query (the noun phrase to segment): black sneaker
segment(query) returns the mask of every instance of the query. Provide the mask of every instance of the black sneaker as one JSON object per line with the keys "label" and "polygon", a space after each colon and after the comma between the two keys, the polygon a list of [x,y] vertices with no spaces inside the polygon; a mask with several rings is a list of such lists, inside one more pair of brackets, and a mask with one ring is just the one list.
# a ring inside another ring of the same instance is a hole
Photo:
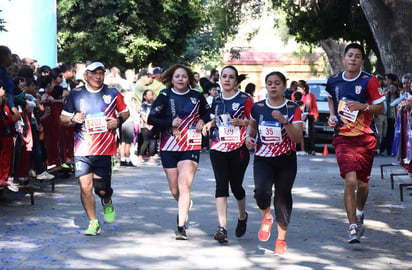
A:
{"label": "black sneaker", "polygon": [[120,166],[128,166],[126,161],[120,161]]}
{"label": "black sneaker", "polygon": [[365,231],[364,224],[364,214],[357,216],[356,217],[356,223],[358,227],[359,231],[359,235],[361,238],[364,234],[364,229]]}
{"label": "black sneaker", "polygon": [[357,225],[355,224],[353,224],[349,226],[349,232],[348,230],[349,236],[348,242],[349,244],[360,243],[359,229]]}
{"label": "black sneaker", "polygon": [[236,237],[240,238],[241,237],[245,234],[247,226],[248,214],[249,213],[245,212],[246,216],[246,218],[242,220],[238,219],[237,227],[236,228],[235,233]]}
{"label": "black sneaker", "polygon": [[214,235],[214,239],[218,241],[220,243],[226,243],[229,241],[225,238],[227,238],[227,233],[226,229],[222,227],[218,227],[218,228]]}
{"label": "black sneaker", "polygon": [[179,227],[178,225],[176,232],[176,240],[188,240],[188,238],[186,234],[185,228],[183,227]]}

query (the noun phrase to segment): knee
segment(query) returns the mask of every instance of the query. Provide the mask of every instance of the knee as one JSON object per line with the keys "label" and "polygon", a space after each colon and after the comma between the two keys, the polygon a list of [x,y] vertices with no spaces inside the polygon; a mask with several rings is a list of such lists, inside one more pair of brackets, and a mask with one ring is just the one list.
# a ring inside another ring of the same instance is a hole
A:
{"label": "knee", "polygon": [[113,189],[112,189],[110,184],[110,180],[101,178],[93,178],[94,191],[96,195],[103,199],[110,199],[113,193]]}

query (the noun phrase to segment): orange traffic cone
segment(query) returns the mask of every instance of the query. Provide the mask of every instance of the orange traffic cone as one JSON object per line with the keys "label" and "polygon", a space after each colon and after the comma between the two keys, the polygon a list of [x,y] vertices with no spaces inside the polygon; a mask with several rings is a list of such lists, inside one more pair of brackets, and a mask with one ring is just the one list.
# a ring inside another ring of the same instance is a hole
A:
{"label": "orange traffic cone", "polygon": [[326,144],[324,145],[323,156],[328,156],[329,154],[328,153],[328,149]]}

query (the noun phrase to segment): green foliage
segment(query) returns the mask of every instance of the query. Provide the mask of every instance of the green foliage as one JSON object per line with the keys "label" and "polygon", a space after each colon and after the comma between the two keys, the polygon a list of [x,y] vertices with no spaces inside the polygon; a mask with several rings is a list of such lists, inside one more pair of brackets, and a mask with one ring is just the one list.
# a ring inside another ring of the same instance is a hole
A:
{"label": "green foliage", "polygon": [[[7,32],[7,31],[4,24],[5,24],[5,20],[0,17],[0,32]],[[3,10],[0,10],[0,15],[2,11]]]}
{"label": "green foliage", "polygon": [[103,59],[108,66],[130,67],[134,68],[143,67],[152,62],[158,65],[166,66],[179,60],[186,46],[186,38],[198,28],[200,17],[200,0],[181,0],[177,1],[167,0],[160,1],[150,0],[91,0],[87,1],[79,0],[59,0],[57,4],[58,14],[58,41],[59,61],[83,61],[91,59]]}

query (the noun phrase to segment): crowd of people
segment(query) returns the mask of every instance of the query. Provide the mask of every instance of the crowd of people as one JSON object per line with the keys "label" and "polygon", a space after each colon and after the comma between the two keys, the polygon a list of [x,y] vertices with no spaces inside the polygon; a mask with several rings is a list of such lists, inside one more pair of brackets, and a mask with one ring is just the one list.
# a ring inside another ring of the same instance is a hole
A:
{"label": "crowd of people", "polygon": [[[247,229],[246,191],[243,187],[243,178],[253,152],[254,197],[262,216],[262,222],[258,235],[260,241],[269,241],[273,222],[278,226],[274,253],[280,255],[286,252],[286,235],[293,207],[292,190],[297,172],[297,153],[314,154],[313,126],[319,116],[315,97],[304,80],[293,81],[287,89],[287,77],[279,71],[270,72],[265,78],[266,96],[258,101],[255,95],[256,86],[250,82],[242,92],[239,85],[247,77],[232,66],[224,66],[220,73],[214,68],[208,76],[202,77],[187,66],[176,64],[167,68],[157,67],[135,71],[131,69],[126,70],[124,79],[117,67],[108,68],[101,62],[62,63],[56,67],[39,66],[29,57],[21,59],[5,46],[0,46],[0,72],[1,130],[0,151],[2,159],[0,185],[14,191],[33,180],[46,181],[55,177],[46,170],[53,166],[73,170],[80,183],[80,199],[90,221],[84,235],[98,235],[101,231],[99,222],[96,216],[94,192],[101,200],[105,221],[111,224],[116,219],[112,197],[114,192],[111,183],[113,158],[118,155],[121,166],[161,165],[164,170],[171,194],[177,203],[176,240],[188,240],[187,225],[189,210],[193,203],[190,194],[192,183],[199,163],[200,151],[205,149],[209,154],[215,178],[215,198],[218,225],[213,237],[218,243],[227,243],[227,214],[229,187],[236,199],[239,213],[235,233],[236,237],[242,237]],[[408,74],[402,77],[403,89],[395,76],[389,73],[379,82],[379,77],[360,71],[365,56],[363,48],[357,44],[349,44],[345,50],[344,61],[345,71],[329,78],[326,89],[329,96],[330,117],[328,124],[335,129],[334,144],[341,177],[345,179],[344,201],[349,223],[349,243],[358,243],[363,233],[364,208],[368,194],[368,183],[375,153],[393,154],[392,145],[396,123],[396,107],[409,93],[410,81],[412,76]],[[275,217],[271,211],[272,194]],[[137,159],[131,160],[134,153]]]}

